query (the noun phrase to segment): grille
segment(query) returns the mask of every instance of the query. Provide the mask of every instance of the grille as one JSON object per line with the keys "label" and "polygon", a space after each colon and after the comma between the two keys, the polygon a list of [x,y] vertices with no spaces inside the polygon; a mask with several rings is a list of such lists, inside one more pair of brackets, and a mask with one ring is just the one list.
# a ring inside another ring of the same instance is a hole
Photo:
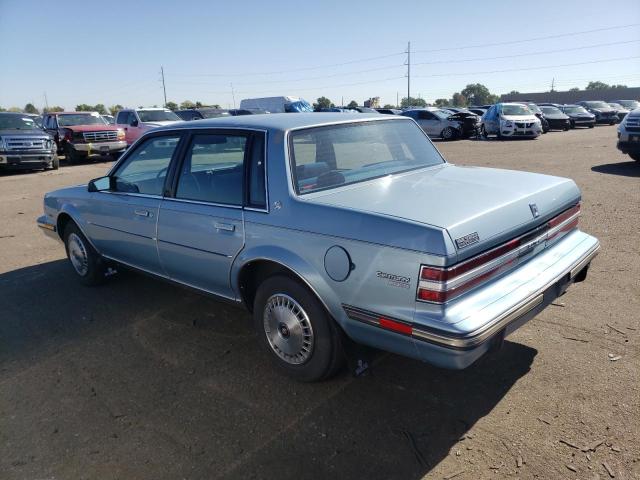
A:
{"label": "grille", "polygon": [[27,137],[4,137],[4,140],[7,150],[44,150],[50,148],[50,144],[48,147],[49,140],[47,138]]}
{"label": "grille", "polygon": [[85,142],[100,142],[113,141],[117,140],[117,131],[97,131],[95,132],[84,132],[83,135]]}
{"label": "grille", "polygon": [[533,124],[533,122],[516,122],[515,125],[519,128],[530,128]]}

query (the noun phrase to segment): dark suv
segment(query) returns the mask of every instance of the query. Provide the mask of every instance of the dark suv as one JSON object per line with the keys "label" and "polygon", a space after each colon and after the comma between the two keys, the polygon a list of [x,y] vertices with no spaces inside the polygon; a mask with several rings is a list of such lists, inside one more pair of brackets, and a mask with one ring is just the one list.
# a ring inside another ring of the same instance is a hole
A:
{"label": "dark suv", "polygon": [[577,103],[579,105],[585,108],[590,113],[594,114],[596,123],[602,123],[612,125],[616,124],[618,122],[618,118],[616,110],[612,108],[609,104],[603,101],[582,101]]}
{"label": "dark suv", "polygon": [[49,168],[58,169],[59,161],[56,151],[56,147],[52,137],[44,131],[36,124],[31,116],[18,113],[0,112],[0,169],[32,169]]}

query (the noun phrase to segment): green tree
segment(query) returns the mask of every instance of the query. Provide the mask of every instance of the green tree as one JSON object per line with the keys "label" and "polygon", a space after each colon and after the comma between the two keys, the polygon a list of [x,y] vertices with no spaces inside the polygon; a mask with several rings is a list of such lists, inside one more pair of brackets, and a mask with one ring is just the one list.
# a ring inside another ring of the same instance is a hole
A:
{"label": "green tree", "polygon": [[609,88],[615,89],[628,88],[627,85],[619,84],[614,84]]}
{"label": "green tree", "polygon": [[450,104],[450,100],[445,98],[439,98],[435,100],[434,105],[439,107],[443,107],[451,105]]}
{"label": "green tree", "polygon": [[572,87],[574,88],[571,88],[567,91],[574,92],[580,91],[580,88],[576,87]]}
{"label": "green tree", "polygon": [[487,87],[479,83],[475,84],[469,84],[460,92],[467,100],[469,104],[476,105],[490,104],[498,102],[499,96],[491,94]]}
{"label": "green tree", "polygon": [[107,110],[104,105],[105,104],[96,104],[93,108],[95,109],[93,110],[99,113],[99,114],[103,115],[107,114]]}
{"label": "green tree", "polygon": [[0,107],[0,112],[4,112],[7,110],[1,106]]}
{"label": "green tree", "polygon": [[7,111],[9,112],[20,113],[23,111],[18,107],[10,107]]}
{"label": "green tree", "polygon": [[388,109],[392,109],[397,107],[397,106],[389,104],[385,104],[382,108]]}
{"label": "green tree", "polygon": [[192,109],[196,107],[196,104],[193,102],[188,100],[184,100],[180,105],[180,109]]}
{"label": "green tree", "polygon": [[170,101],[165,104],[165,108],[167,108],[173,111],[177,110],[179,108],[178,104],[172,101]]}
{"label": "green tree", "polygon": [[427,104],[425,100],[421,98],[409,97],[404,97],[401,101],[401,106],[402,108],[411,107],[425,107],[428,105]]}
{"label": "green tree", "polygon": [[27,103],[24,108],[24,112],[26,113],[35,114],[39,114],[39,110],[31,103]]}
{"label": "green tree", "polygon": [[608,89],[611,87],[609,85],[603,82],[599,81],[593,81],[589,82],[585,89],[586,90],[603,90]]}
{"label": "green tree", "polygon": [[334,106],[334,105],[329,98],[322,96],[318,98],[317,97],[317,102],[313,104],[314,111],[323,108],[329,108]]}
{"label": "green tree", "polygon": [[86,104],[78,104],[80,105],[76,105],[75,110],[79,112],[82,111],[94,111],[94,106]]}
{"label": "green tree", "polygon": [[63,112],[64,110],[64,108],[60,106],[51,106],[43,109],[43,113],[56,112]]}
{"label": "green tree", "polygon": [[516,90],[513,90],[509,92],[509,95],[516,95],[520,94],[520,92]]}
{"label": "green tree", "polygon": [[358,103],[354,100],[351,100],[347,106],[347,108],[354,108],[358,107]]}
{"label": "green tree", "polygon": [[112,116],[116,116],[118,112],[124,108],[122,105],[118,104],[117,104],[109,107],[109,111]]}
{"label": "green tree", "polygon": [[201,102],[197,101],[195,103],[195,108],[201,108],[205,106]]}
{"label": "green tree", "polygon": [[463,107],[467,105],[467,97],[459,92],[455,92],[452,97],[452,102],[453,106],[459,107]]}

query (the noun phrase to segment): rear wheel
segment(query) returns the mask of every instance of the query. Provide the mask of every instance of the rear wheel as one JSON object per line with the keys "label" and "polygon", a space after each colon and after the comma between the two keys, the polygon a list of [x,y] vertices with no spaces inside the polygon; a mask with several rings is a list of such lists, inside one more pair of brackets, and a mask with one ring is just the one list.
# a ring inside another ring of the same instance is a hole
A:
{"label": "rear wheel", "polygon": [[67,255],[73,269],[81,283],[90,286],[97,285],[104,282],[106,269],[100,257],[74,222],[70,221],[67,225],[64,231],[64,242]]}
{"label": "rear wheel", "polygon": [[341,341],[341,331],[316,297],[304,286],[290,277],[278,275],[269,278],[262,283],[256,293],[254,304],[254,324],[261,343],[267,350],[278,369],[297,380],[307,382],[322,380],[333,376],[343,364],[344,360]]}
{"label": "rear wheel", "polygon": [[640,162],[640,153],[629,153],[630,158],[631,158],[637,162]]}

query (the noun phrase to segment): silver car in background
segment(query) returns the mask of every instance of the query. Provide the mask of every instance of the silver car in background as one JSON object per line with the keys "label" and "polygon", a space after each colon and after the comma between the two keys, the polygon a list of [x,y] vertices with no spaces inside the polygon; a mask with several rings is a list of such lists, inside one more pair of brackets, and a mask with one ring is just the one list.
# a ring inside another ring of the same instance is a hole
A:
{"label": "silver car in background", "polygon": [[431,138],[440,138],[444,140],[450,140],[462,137],[462,122],[460,121],[451,119],[452,113],[435,107],[425,107],[427,108],[413,109],[404,111],[401,115],[414,119],[427,135]]}
{"label": "silver car in background", "polygon": [[540,119],[531,111],[527,105],[520,103],[499,103],[492,106],[482,117],[481,132],[484,137],[491,135],[495,135],[500,139],[505,137],[536,138],[542,133],[542,125]]}

